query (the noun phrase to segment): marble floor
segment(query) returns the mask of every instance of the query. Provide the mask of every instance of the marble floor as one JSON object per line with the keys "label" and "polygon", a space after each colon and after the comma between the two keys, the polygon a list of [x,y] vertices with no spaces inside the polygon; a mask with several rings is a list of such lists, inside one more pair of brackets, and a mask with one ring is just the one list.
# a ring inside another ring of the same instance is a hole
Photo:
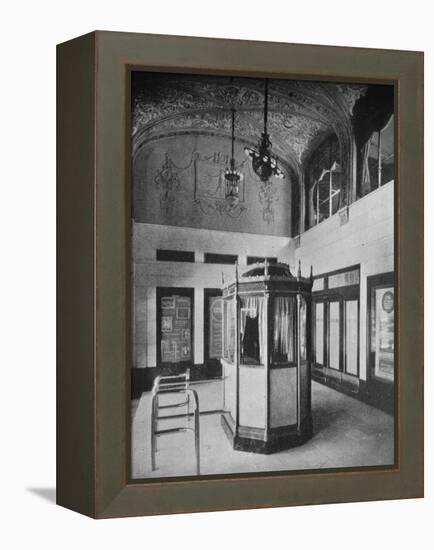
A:
{"label": "marble floor", "polygon": [[[393,417],[377,409],[316,382],[312,382],[312,409],[314,432],[313,438],[302,446],[268,455],[264,455],[233,450],[221,426],[219,412],[222,407],[222,381],[206,381],[194,385],[199,395],[201,412],[200,425],[201,475],[289,470],[297,470],[384,465],[394,464]],[[186,476],[195,475],[194,441],[193,432],[173,434],[158,438],[157,469],[152,472],[150,460],[150,416],[151,392],[144,392],[140,398],[132,403],[132,478]],[[167,428],[182,424],[184,419],[169,419],[161,422],[160,428]]]}

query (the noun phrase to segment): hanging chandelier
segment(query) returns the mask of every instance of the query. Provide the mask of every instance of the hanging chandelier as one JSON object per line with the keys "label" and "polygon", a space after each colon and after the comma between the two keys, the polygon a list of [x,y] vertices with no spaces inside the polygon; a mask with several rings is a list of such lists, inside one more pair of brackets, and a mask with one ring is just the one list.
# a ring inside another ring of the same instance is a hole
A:
{"label": "hanging chandelier", "polygon": [[284,178],[284,174],[278,166],[277,158],[271,154],[272,143],[269,134],[267,133],[268,111],[268,79],[265,79],[264,110],[264,131],[261,136],[257,149],[246,147],[244,149],[246,155],[252,159],[252,166],[254,171],[258,176],[265,184],[273,176],[280,179]]}
{"label": "hanging chandelier", "polygon": [[242,173],[236,170],[235,166],[234,149],[234,143],[235,139],[234,135],[235,117],[235,109],[232,107],[231,112],[232,127],[231,125],[231,157],[229,167],[225,171],[224,176],[226,184],[225,197],[228,204],[232,207],[236,206],[239,202],[239,183],[242,181],[243,177]]}

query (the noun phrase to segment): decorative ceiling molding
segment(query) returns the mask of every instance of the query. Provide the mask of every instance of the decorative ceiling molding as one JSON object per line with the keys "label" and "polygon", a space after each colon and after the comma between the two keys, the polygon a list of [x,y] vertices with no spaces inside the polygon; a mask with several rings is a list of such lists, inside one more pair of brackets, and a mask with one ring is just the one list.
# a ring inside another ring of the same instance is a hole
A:
{"label": "decorative ceiling molding", "polygon": [[[230,136],[230,110],[233,105],[238,110],[235,139],[241,141],[257,141],[263,129],[263,109],[264,97],[262,80],[221,77],[197,77],[186,75],[179,77],[158,75],[148,79],[146,85],[136,95],[133,107],[132,127],[133,139],[133,150],[137,150],[143,142],[175,131],[194,132],[200,131],[217,132],[225,136]],[[336,133],[340,142],[349,140],[351,133],[351,115],[356,101],[368,89],[364,85],[354,84],[289,80],[271,80],[269,91],[269,131],[273,145],[281,157],[295,159],[301,165],[311,152],[313,145],[332,132]]]}
{"label": "decorative ceiling molding", "polygon": [[346,84],[343,83],[339,84],[333,84],[334,90],[338,92],[338,98],[340,96],[345,103],[348,111],[352,116],[353,112],[354,106],[358,99],[366,93],[367,89],[367,85],[357,84]]}

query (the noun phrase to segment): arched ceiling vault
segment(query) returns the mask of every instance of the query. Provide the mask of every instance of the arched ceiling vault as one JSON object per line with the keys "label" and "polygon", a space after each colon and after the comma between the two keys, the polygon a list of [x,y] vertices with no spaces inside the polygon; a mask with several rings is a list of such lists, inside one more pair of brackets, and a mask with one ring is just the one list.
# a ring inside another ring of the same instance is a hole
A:
{"label": "arched ceiling vault", "polygon": [[[132,118],[133,154],[145,143],[173,135],[187,133],[231,137],[231,107],[236,109],[235,139],[244,144],[256,145],[263,129],[264,80],[232,77],[215,77],[153,73],[142,73],[138,74],[133,84],[133,109]],[[273,151],[283,163],[292,167],[299,174],[302,170],[303,164],[317,144],[330,134],[335,133],[341,142],[348,142],[351,136],[351,115],[355,102],[367,89],[366,85],[339,83],[273,79],[269,83],[269,112],[268,129],[273,145]]]}

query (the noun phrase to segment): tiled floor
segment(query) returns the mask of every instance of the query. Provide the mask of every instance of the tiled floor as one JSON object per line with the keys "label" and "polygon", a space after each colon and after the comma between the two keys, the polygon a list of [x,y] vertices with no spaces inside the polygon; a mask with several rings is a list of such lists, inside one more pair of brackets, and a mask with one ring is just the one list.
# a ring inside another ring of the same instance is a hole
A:
{"label": "tiled floor", "polygon": [[[320,384],[312,382],[312,407],[314,430],[314,437],[302,446],[270,455],[264,455],[233,450],[221,426],[219,413],[201,414],[200,422],[201,475],[213,474],[289,470],[385,465],[393,463],[393,417],[361,402]],[[158,438],[157,469],[152,473],[150,462],[150,412],[151,396],[149,391],[133,404],[132,439],[132,478],[138,478],[195,475],[195,467],[193,434],[189,432],[169,435]],[[203,382],[197,386],[202,411],[220,410],[222,406],[222,381]],[[163,421],[161,427],[169,427],[185,422],[178,420]]]}

